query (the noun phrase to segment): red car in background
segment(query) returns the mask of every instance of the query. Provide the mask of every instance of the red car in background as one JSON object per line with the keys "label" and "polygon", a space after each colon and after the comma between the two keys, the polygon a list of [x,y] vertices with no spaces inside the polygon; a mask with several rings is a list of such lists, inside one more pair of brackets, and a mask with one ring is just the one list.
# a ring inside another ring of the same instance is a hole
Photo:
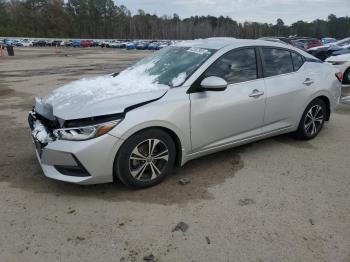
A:
{"label": "red car in background", "polygon": [[323,46],[322,41],[315,38],[293,38],[292,41],[293,45],[301,49],[306,50],[310,48],[319,46]]}
{"label": "red car in background", "polygon": [[309,39],[309,41],[307,41],[306,46],[305,50],[306,48],[306,50],[310,48],[319,46],[323,46],[323,44],[321,40],[315,39]]}
{"label": "red car in background", "polygon": [[88,40],[84,40],[80,41],[80,47],[90,47],[94,45],[94,43],[92,41]]}

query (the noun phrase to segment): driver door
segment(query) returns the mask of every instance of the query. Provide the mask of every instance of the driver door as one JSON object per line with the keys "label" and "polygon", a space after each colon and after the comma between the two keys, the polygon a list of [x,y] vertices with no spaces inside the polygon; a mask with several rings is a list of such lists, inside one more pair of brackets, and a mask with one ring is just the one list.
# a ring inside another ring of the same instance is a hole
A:
{"label": "driver door", "polygon": [[262,130],[266,100],[264,79],[258,77],[257,50],[253,47],[250,48],[236,49],[225,54],[209,67],[201,78],[212,76],[220,77],[226,80],[228,84],[227,88],[223,91],[203,91],[190,94],[191,106],[191,131],[192,153],[214,149],[218,149],[226,145],[258,135]]}

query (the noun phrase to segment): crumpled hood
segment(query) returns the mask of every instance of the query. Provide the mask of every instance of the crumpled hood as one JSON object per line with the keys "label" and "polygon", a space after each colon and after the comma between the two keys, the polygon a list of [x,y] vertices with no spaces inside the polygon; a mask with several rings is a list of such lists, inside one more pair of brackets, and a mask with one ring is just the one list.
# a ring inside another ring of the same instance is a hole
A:
{"label": "crumpled hood", "polygon": [[38,99],[35,108],[38,113],[43,115],[48,118],[56,117],[65,120],[79,119],[97,116],[121,113],[128,107],[159,98],[165,94],[170,86],[155,84],[156,76],[150,76],[144,72],[148,64],[127,69],[116,76],[110,75],[91,78],[86,78],[70,83],[55,90],[42,99]]}

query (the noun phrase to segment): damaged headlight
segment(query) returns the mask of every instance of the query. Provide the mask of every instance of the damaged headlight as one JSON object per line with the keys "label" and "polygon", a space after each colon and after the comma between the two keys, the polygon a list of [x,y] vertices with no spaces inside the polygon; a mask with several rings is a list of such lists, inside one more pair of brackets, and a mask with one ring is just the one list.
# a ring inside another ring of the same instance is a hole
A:
{"label": "damaged headlight", "polygon": [[117,120],[109,122],[108,122],[96,125],[80,127],[69,128],[57,129],[53,131],[54,136],[58,139],[65,140],[70,140],[77,141],[86,140],[98,137],[104,134],[105,134],[114,128],[121,120]]}

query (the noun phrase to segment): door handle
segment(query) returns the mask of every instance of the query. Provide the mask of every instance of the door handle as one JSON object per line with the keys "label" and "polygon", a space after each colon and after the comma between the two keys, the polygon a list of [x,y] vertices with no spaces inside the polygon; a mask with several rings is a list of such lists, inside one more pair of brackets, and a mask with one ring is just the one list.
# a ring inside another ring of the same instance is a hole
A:
{"label": "door handle", "polygon": [[256,89],[255,88],[249,96],[250,97],[257,98],[265,94],[264,93],[263,91],[260,91]]}
{"label": "door handle", "polygon": [[304,85],[309,86],[313,84],[314,82],[312,79],[308,78],[307,77],[303,83]]}

